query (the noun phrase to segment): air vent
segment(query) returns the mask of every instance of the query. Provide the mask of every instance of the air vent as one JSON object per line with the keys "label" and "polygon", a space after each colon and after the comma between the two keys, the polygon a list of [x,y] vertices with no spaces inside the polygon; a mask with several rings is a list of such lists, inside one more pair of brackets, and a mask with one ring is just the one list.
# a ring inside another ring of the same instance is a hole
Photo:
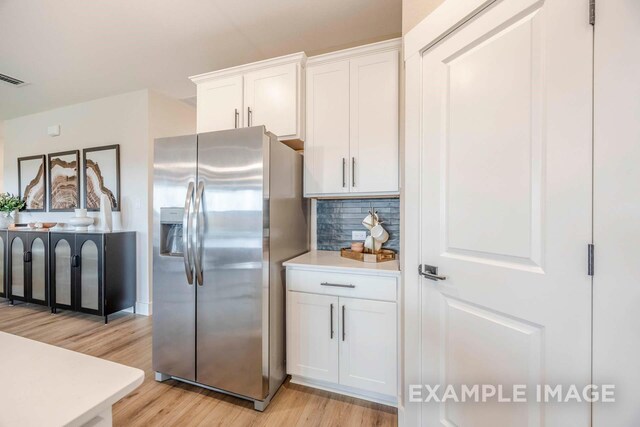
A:
{"label": "air vent", "polygon": [[2,74],[0,74],[0,81],[3,81],[12,85],[18,87],[28,84],[23,81],[13,77]]}

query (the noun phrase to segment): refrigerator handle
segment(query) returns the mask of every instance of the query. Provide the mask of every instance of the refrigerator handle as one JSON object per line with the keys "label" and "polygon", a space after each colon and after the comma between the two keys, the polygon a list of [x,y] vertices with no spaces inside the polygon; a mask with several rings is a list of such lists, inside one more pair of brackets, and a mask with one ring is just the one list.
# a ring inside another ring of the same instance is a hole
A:
{"label": "refrigerator handle", "polygon": [[187,191],[185,201],[182,226],[183,225],[182,239],[183,241],[183,253],[185,273],[187,278],[188,284],[193,285],[193,277],[192,258],[190,241],[189,237],[190,213],[193,198],[194,188],[194,183],[190,181]]}
{"label": "refrigerator handle", "polygon": [[194,248],[194,254],[196,277],[197,285],[202,286],[203,284],[202,255],[202,241],[203,237],[202,233],[201,214],[201,210],[204,187],[204,181],[200,181],[197,188],[194,211],[195,217],[195,223],[193,236]]}

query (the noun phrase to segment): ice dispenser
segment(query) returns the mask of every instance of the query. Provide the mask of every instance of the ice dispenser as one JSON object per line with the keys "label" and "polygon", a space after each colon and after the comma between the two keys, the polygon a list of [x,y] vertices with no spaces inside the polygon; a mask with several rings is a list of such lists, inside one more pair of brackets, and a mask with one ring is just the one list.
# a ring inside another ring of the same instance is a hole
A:
{"label": "ice dispenser", "polygon": [[164,208],[161,208],[160,217],[160,255],[165,256],[183,256],[183,220],[184,208],[168,207]]}

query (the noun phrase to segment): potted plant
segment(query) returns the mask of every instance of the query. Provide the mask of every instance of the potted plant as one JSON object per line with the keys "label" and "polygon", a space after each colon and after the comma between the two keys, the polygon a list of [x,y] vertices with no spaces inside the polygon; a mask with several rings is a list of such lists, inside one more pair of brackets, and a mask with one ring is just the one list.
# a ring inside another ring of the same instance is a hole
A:
{"label": "potted plant", "polygon": [[24,209],[26,204],[24,200],[12,194],[8,193],[0,193],[0,228],[7,228],[15,221],[15,217],[13,218],[11,217],[11,213]]}

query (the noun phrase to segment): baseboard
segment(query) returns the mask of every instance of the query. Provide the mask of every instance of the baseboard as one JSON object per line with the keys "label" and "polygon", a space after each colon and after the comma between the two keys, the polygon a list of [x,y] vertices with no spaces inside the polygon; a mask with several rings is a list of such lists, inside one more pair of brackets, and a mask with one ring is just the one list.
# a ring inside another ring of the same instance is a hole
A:
{"label": "baseboard", "polygon": [[398,406],[397,398],[395,399],[391,396],[387,396],[377,393],[369,392],[353,388],[327,382],[309,379],[293,375],[292,374],[290,382],[296,384],[319,389],[356,398],[365,400],[397,408]]}
{"label": "baseboard", "polygon": [[150,316],[152,315],[152,302],[144,303],[146,302],[136,302],[136,313],[141,315]]}

